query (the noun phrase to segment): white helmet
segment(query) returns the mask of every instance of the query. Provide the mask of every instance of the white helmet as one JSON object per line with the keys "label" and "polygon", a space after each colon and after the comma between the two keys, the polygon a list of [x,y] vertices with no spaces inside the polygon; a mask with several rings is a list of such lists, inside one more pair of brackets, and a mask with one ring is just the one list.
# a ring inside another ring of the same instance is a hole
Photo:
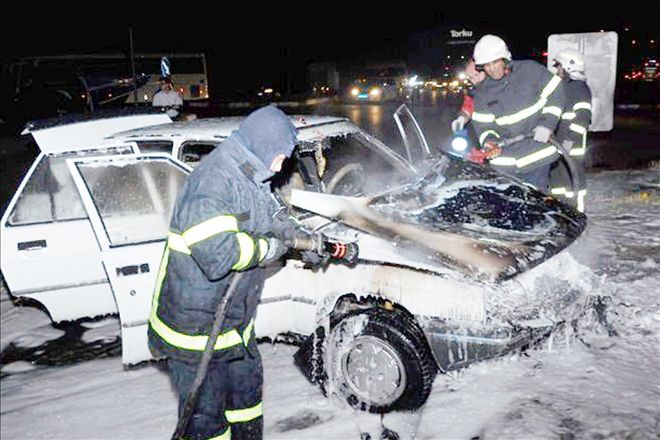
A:
{"label": "white helmet", "polygon": [[563,69],[571,79],[578,80],[585,80],[585,67],[584,56],[579,52],[573,49],[568,48],[559,52],[555,55],[554,60],[557,64],[560,64]]}
{"label": "white helmet", "polygon": [[511,54],[504,40],[497,36],[488,34],[483,36],[474,46],[473,57],[476,65],[481,65],[502,58],[509,60],[511,60]]}

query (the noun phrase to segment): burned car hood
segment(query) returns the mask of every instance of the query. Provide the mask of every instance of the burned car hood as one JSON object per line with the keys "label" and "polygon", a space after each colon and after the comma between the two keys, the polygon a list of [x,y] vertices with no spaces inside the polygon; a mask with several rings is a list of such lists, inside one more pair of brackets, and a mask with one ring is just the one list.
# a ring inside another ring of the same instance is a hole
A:
{"label": "burned car hood", "polygon": [[421,179],[372,197],[346,197],[298,191],[291,195],[293,205],[339,221],[349,226],[382,238],[395,244],[399,254],[407,259],[446,266],[478,279],[504,280],[540,264],[572,243],[586,227],[586,217],[575,209],[531,188],[517,180],[484,167],[449,157],[442,157],[434,163]]}

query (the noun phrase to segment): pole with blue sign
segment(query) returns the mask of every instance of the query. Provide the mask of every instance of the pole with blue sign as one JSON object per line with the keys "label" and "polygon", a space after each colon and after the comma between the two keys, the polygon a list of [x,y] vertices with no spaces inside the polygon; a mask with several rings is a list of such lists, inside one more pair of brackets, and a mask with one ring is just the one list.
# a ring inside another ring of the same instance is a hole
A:
{"label": "pole with blue sign", "polygon": [[162,57],[160,66],[161,68],[161,75],[163,78],[167,78],[171,76],[170,69],[170,62],[168,58],[166,57]]}

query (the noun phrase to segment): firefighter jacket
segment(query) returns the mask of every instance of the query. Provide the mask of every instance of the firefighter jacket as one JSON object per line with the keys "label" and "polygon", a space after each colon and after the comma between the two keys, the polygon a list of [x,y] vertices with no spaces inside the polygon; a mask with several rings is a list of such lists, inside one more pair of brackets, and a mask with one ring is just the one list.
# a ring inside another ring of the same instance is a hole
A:
{"label": "firefighter jacket", "polygon": [[464,98],[459,112],[459,116],[462,115],[468,120],[472,117],[472,113],[474,110],[474,99],[470,91],[464,95]]}
{"label": "firefighter jacket", "polygon": [[570,141],[573,145],[569,155],[583,158],[586,152],[587,131],[590,123],[592,114],[591,99],[591,92],[585,81],[577,80],[565,79],[563,83],[565,94],[566,103],[556,135],[557,139],[561,144],[564,141]]}
{"label": "firefighter jacket", "polygon": [[157,279],[149,322],[149,345],[155,357],[170,357],[184,361],[197,362],[205,347],[218,304],[225,294],[235,271],[248,271],[228,302],[222,330],[215,347],[214,356],[224,360],[243,357],[250,338],[259,297],[264,283],[264,269],[257,266],[267,253],[266,237],[272,230],[272,216],[279,207],[270,192],[270,182],[266,181],[273,174],[265,164],[270,164],[278,154],[290,155],[295,144],[296,132],[288,117],[277,108],[269,106],[252,113],[230,137],[204,159],[189,176],[177,197],[170,225],[170,231]]}
{"label": "firefighter jacket", "polygon": [[[543,126],[553,131],[557,126],[564,107],[564,91],[559,77],[550,73],[547,69],[535,61],[524,60],[511,62],[504,77],[497,81],[489,77],[476,86],[473,92],[475,101],[472,119],[480,145],[522,135],[530,135],[536,126]],[[490,164],[503,171],[514,175],[526,173],[538,167],[554,162],[558,157],[558,149],[552,145],[539,143],[530,138],[503,148],[501,155],[490,160]]]}

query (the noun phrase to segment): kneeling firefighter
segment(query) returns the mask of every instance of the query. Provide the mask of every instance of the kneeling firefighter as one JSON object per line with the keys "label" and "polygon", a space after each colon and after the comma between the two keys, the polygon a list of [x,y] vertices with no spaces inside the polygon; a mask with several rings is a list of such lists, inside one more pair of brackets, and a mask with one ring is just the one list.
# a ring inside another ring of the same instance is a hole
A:
{"label": "kneeling firefighter", "polygon": [[[182,438],[203,439],[261,439],[263,430],[262,401],[263,372],[253,328],[256,311],[265,278],[264,266],[279,259],[288,251],[284,241],[300,228],[289,218],[274,219],[278,206],[270,191],[270,178],[282,168],[283,161],[292,154],[296,141],[296,131],[289,118],[276,107],[268,106],[255,111],[244,120],[238,129],[195,168],[180,191],[173,212],[168,240],[159,270],[149,323],[149,345],[156,358],[168,357],[169,374],[179,394],[179,414],[180,418],[188,395],[193,388],[197,391],[191,417],[186,423]],[[212,352],[204,380],[198,388],[193,386],[197,368],[214,325],[214,313],[226,295],[225,311],[220,332]],[[320,259],[308,254],[311,263],[318,263]],[[230,297],[227,292],[231,283],[232,287]]]}
{"label": "kneeling firefighter", "polygon": [[[557,126],[564,107],[564,93],[560,77],[552,74],[543,65],[531,60],[513,60],[506,44],[501,38],[493,35],[485,35],[475,44],[473,56],[478,69],[483,69],[488,77],[476,87],[472,120],[485,156],[490,159],[490,165],[501,171],[515,176],[544,192],[548,192],[550,165],[559,158],[559,150],[549,142],[551,135]],[[533,133],[533,139],[527,138],[502,149],[498,145],[499,139],[512,138]]]}

